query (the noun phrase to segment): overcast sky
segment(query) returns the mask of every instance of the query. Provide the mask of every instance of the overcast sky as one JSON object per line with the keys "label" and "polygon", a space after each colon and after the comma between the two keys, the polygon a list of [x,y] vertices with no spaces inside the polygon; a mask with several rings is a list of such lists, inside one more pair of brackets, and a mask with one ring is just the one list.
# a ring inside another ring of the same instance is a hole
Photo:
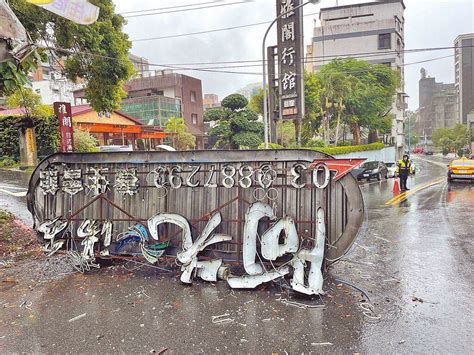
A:
{"label": "overcast sky", "polygon": [[[175,38],[133,42],[133,53],[148,59],[150,63],[180,65],[184,67],[193,67],[186,63],[216,62],[261,59],[261,43],[267,24],[239,29]],[[276,16],[275,0],[247,0],[245,3],[184,12],[179,12],[149,16],[129,18],[125,30],[132,40],[181,34],[270,21]],[[405,0],[405,49],[452,46],[456,36],[462,33],[474,32],[474,0]],[[416,109],[418,105],[418,83],[421,67],[426,68],[429,75],[445,83],[454,82],[454,59],[452,57],[420,64],[408,65],[405,69],[406,91],[410,97],[408,102],[410,109]],[[261,82],[261,76],[253,74],[231,74],[175,70],[201,79],[204,93],[217,93],[221,99],[250,83]],[[122,12],[207,3],[204,6],[213,5],[210,0],[114,0],[117,12]],[[453,50],[405,54],[405,63],[409,63],[451,55]],[[305,46],[310,44],[314,22],[318,18],[318,14],[304,17],[305,37]],[[261,73],[261,67],[255,67],[220,69],[253,73]],[[319,6],[308,4],[304,9],[305,14],[317,13]],[[269,37],[266,45],[276,44],[275,28]],[[322,0],[321,6],[327,7],[336,5],[336,0]],[[339,5],[367,2],[359,0],[339,0]],[[218,65],[198,65],[198,67],[234,66],[243,64],[220,64]],[[215,1],[217,5],[241,1],[243,0],[222,0]],[[242,63],[248,65],[259,63]]]}

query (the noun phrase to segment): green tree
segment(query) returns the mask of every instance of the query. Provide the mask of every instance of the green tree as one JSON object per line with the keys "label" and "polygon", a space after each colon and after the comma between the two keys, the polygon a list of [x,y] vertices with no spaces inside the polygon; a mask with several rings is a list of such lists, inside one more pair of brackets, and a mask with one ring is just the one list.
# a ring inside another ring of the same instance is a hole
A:
{"label": "green tree", "polygon": [[243,95],[239,94],[231,94],[224,98],[221,103],[221,106],[230,109],[231,111],[235,111],[240,110],[244,108],[248,105],[248,101]]}
{"label": "green tree", "polygon": [[277,124],[277,140],[283,147],[287,148],[295,146],[296,142],[295,125],[293,121],[279,121]]}
{"label": "green tree", "polygon": [[80,129],[74,129],[74,148],[75,152],[83,153],[92,152],[98,152],[99,150],[98,145],[98,141],[93,135],[86,131],[78,130]]}
{"label": "green tree", "polygon": [[[310,141],[320,126],[320,121],[318,117],[321,108],[320,99],[321,84],[314,74],[305,73],[305,115],[303,119],[302,134],[302,139],[303,143]],[[287,123],[281,126],[278,122],[277,131],[277,137],[286,146],[294,145],[296,141],[296,137],[290,137],[285,134],[290,130],[295,135],[295,128],[294,123]],[[260,89],[258,94],[252,96],[248,107],[253,111],[263,115],[263,89]],[[280,132],[280,128],[283,130]],[[282,139],[282,133],[284,137]]]}
{"label": "green tree", "polygon": [[7,107],[12,108],[21,108],[25,109],[27,117],[40,118],[44,118],[49,117],[53,115],[53,108],[49,105],[45,105],[41,103],[41,99],[40,95],[36,94],[33,90],[29,88],[19,87],[9,96],[8,96],[6,101]]}
{"label": "green tree", "polygon": [[250,101],[248,107],[255,112],[261,115],[263,115],[263,90],[264,89],[260,88],[258,93],[250,98]]}
{"label": "green tree", "polygon": [[[120,103],[126,94],[123,88],[123,84],[133,73],[133,66],[128,57],[128,51],[132,46],[126,34],[122,31],[125,21],[122,16],[115,14],[115,10],[112,0],[93,0],[89,1],[100,8],[99,18],[95,23],[87,26],[77,24],[34,5],[27,3],[23,0],[12,0],[8,3],[35,43],[47,44],[52,55],[56,58],[65,58],[63,71],[68,78],[73,81],[84,80],[86,83],[85,94],[92,107],[98,112],[104,111],[109,112],[119,108]],[[28,73],[32,68],[19,66],[17,76],[21,77]],[[31,64],[36,65],[37,61]]]}
{"label": "green tree", "polygon": [[454,152],[455,150],[459,154],[464,148],[468,146],[469,142],[469,129],[464,124],[458,124],[450,128],[439,128],[433,131],[432,140],[435,146],[441,148],[445,151]]}
{"label": "green tree", "polygon": [[[312,82],[314,88],[311,93],[313,102],[319,102],[319,112],[314,110],[318,106],[310,107],[307,115],[317,116],[319,124],[326,123],[325,129],[328,130],[328,126],[335,126],[337,131],[341,122],[351,126],[354,136],[355,144],[360,144],[360,130],[362,126],[373,132],[387,132],[391,127],[390,109],[400,80],[398,73],[387,66],[376,64],[371,64],[366,61],[351,59],[334,60],[330,63],[322,66],[316,74],[307,75]],[[313,127],[317,125],[310,121]],[[305,124],[309,124],[306,119]]]}
{"label": "green tree", "polygon": [[209,133],[211,142],[213,142],[215,147],[233,149],[238,149],[243,147],[256,148],[263,142],[263,124],[258,121],[258,113],[247,107],[248,103],[247,99],[243,96],[239,94],[232,94],[223,99],[221,103],[222,108],[205,111],[204,120],[207,122],[215,121],[215,126],[211,128]]}
{"label": "green tree", "polygon": [[5,95],[7,96],[12,94],[16,90],[24,86],[29,82],[28,73],[34,71],[40,63],[47,60],[47,57],[44,50],[40,49],[32,50],[32,53],[19,63],[10,60],[0,63],[0,96]]}
{"label": "green tree", "polygon": [[171,134],[172,146],[177,150],[187,150],[195,148],[196,138],[192,134],[188,132],[188,129],[183,118],[170,117],[165,126],[165,131]]}

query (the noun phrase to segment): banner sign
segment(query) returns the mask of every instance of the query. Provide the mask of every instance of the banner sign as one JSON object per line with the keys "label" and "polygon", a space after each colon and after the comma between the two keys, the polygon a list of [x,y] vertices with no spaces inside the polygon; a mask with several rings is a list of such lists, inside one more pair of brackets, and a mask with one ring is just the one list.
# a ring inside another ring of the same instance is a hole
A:
{"label": "banner sign", "polygon": [[278,19],[277,26],[278,48],[279,70],[280,102],[280,107],[282,119],[290,119],[297,120],[302,119],[304,112],[304,80],[303,75],[304,71],[302,58],[304,53],[303,46],[303,16],[302,7],[296,8],[301,5],[302,0],[277,0],[277,15],[282,16]]}
{"label": "banner sign", "polygon": [[[327,263],[336,261],[350,248],[363,222],[364,210],[362,196],[356,180],[347,172],[336,174],[337,160],[331,159],[332,169],[326,163],[327,156],[323,153],[293,150],[289,151],[214,151],[97,153],[93,154],[56,154],[43,161],[31,177],[28,195],[28,207],[34,216],[36,230],[44,241],[44,250],[50,255],[63,248],[73,256],[75,265],[83,271],[96,266],[98,258],[116,258],[139,257],[150,263],[170,267],[179,265],[181,271],[180,280],[188,285],[196,278],[214,282],[220,279],[226,281],[231,288],[254,288],[261,284],[283,277],[294,291],[310,295],[323,293],[323,272]],[[344,160],[343,165],[352,163]]]}
{"label": "banner sign", "polygon": [[97,21],[99,14],[100,8],[92,4],[85,0],[55,0],[44,5],[38,5],[57,15],[65,18],[79,24],[85,25],[89,25]]}
{"label": "banner sign", "polygon": [[61,152],[73,152],[74,148],[72,117],[71,104],[64,102],[55,102],[53,105],[55,114],[58,118],[59,124],[60,137],[61,145]]}

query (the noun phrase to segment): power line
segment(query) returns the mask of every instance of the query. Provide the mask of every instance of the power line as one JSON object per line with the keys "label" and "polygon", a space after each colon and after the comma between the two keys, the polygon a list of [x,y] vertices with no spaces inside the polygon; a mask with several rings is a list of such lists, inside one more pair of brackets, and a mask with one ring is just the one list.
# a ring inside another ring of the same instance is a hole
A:
{"label": "power line", "polygon": [[222,0],[216,0],[212,1],[208,1],[208,2],[194,4],[178,5],[166,7],[151,9],[140,10],[128,11],[118,13],[119,15],[123,15],[135,13],[143,13],[148,12],[165,10],[172,9],[183,8],[187,7],[198,6],[216,3],[217,2],[222,2]]}
{"label": "power line", "polygon": [[158,40],[173,38],[183,37],[203,34],[219,32],[237,29],[262,25],[271,23],[271,21],[265,21],[267,22],[262,22],[244,25],[240,25],[231,27],[222,28],[210,30],[206,30],[202,31],[179,34],[164,36],[131,40],[131,42],[138,42]]}
{"label": "power line", "polygon": [[[189,36],[204,34],[211,33],[226,31],[250,27],[260,26],[265,24],[269,24],[273,21],[264,21],[260,22],[248,24],[222,28],[193,32],[185,33],[181,34],[169,35],[156,37],[146,38],[131,40],[131,42],[138,42],[158,40],[174,38]],[[303,16],[306,17],[311,16],[319,14],[319,12],[310,13]]]}
{"label": "power line", "polygon": [[[316,56],[308,57],[305,59],[302,58],[302,62],[306,63],[329,62],[333,59],[342,58],[358,58],[375,57],[392,55],[398,53],[410,54],[429,51],[433,51],[448,50],[456,47],[428,47],[426,48],[418,48],[408,49],[397,51],[397,50],[381,52],[363,52],[334,55]],[[231,61],[209,62],[197,62],[175,63],[164,63],[163,65],[173,66],[190,65],[206,65],[229,64],[254,63],[260,63],[257,65],[262,66],[262,59],[255,59],[253,60],[235,60]],[[463,46],[466,47],[473,47],[471,46]]]}
{"label": "power line", "polygon": [[199,10],[211,8],[221,7],[234,5],[241,4],[245,4],[250,2],[248,1],[240,1],[236,2],[220,4],[210,5],[198,7],[181,9],[166,11],[147,13],[142,14],[126,15],[122,17],[127,18],[132,18],[149,16],[154,15],[170,14],[171,13],[183,12]]}
{"label": "power line", "polygon": [[[171,69],[187,71],[199,71],[206,72],[225,73],[232,74],[255,75],[262,75],[258,72],[247,72],[223,70],[219,69],[231,69],[249,67],[261,67],[257,64],[253,65],[231,66],[211,67],[198,67],[194,68],[190,67],[184,67],[175,65],[152,63],[146,63],[150,66],[153,66]],[[67,53],[80,54],[88,56],[118,61],[121,60],[116,58],[93,53],[81,52],[77,52],[67,49],[44,46],[44,48],[51,49],[61,50]],[[399,52],[408,52],[410,53],[426,51],[434,51],[458,48],[462,48],[460,47],[436,47],[434,48],[419,48],[404,50]],[[367,57],[368,55],[377,56],[381,54],[377,52],[367,52],[358,54],[362,57]],[[354,53],[350,55],[342,55],[338,57],[354,57]],[[401,66],[404,66],[418,63],[408,63]],[[433,60],[442,59],[443,57],[433,59]],[[470,46],[463,46],[461,47],[473,47],[472,45]],[[206,64],[216,64],[211,62],[210,62]],[[261,60],[259,61],[252,61],[255,62],[262,62]],[[316,57],[312,57],[311,59],[318,58]],[[327,56],[323,57],[327,59]],[[390,54],[391,52],[385,53]]]}

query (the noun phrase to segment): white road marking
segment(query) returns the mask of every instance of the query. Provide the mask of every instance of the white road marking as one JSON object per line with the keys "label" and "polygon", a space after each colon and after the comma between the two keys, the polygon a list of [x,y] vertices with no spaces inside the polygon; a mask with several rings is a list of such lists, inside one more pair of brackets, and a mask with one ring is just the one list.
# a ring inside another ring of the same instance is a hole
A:
{"label": "white road marking", "polygon": [[6,185],[0,185],[0,188],[5,189],[20,190],[27,191],[27,188],[19,187],[12,186]]}
{"label": "white road marking", "polygon": [[3,192],[9,195],[17,197],[25,197],[27,195],[27,191],[17,192],[13,192],[0,188],[0,192]]}

